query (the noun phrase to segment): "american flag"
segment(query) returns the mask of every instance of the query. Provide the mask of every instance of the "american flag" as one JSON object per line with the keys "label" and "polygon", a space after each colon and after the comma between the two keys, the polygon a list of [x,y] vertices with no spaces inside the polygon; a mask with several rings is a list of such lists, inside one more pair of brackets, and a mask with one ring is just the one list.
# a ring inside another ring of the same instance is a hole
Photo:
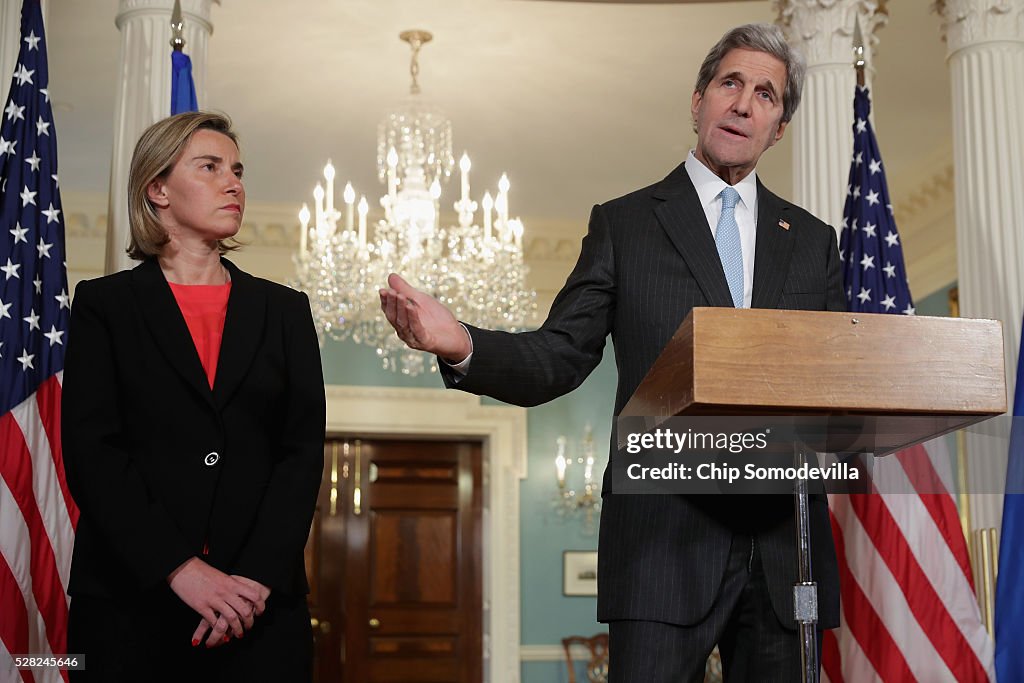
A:
{"label": "american flag", "polygon": [[[952,495],[952,475],[945,440],[939,439],[881,459],[874,463],[873,478],[888,482],[883,493],[830,497],[831,520],[840,567],[842,610],[841,628],[825,633],[822,658],[823,678],[831,682],[916,681],[927,683],[988,681],[993,679],[993,644],[982,623],[974,591],[966,544]],[[904,268],[902,249],[892,212],[882,162],[869,118],[870,104],[868,89],[858,86],[854,100],[854,148],[840,242],[849,311],[913,315],[915,311]]]}
{"label": "american flag", "polygon": [[46,50],[40,0],[25,0],[22,7],[20,50],[0,128],[0,616],[0,681],[66,681],[67,672],[15,670],[13,654],[65,654],[68,613],[67,583],[78,511],[67,489],[63,466],[60,433],[61,384],[70,308],[67,283],[63,215],[58,187],[56,141],[48,85]]}

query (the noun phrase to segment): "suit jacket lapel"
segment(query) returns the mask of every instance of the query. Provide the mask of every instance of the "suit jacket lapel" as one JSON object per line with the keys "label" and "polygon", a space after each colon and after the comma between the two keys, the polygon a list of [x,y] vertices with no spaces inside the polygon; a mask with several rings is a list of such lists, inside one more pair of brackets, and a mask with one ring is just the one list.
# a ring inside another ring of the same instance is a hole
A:
{"label": "suit jacket lapel", "polygon": [[779,198],[769,191],[758,180],[758,211],[756,233],[752,299],[751,308],[775,308],[780,298],[788,270],[794,244],[794,229],[783,227],[784,222],[787,227],[792,219],[788,215],[788,208]]}
{"label": "suit jacket lapel", "polygon": [[733,303],[716,245],[699,199],[684,165],[681,164],[654,189],[654,197],[665,200],[655,208],[656,216],[672,242],[688,266],[710,306],[732,307]]}
{"label": "suit jacket lapel", "polygon": [[252,276],[240,270],[226,258],[221,260],[230,272],[232,282],[213,392],[216,405],[223,407],[231,397],[248,371],[263,336],[266,312],[266,299],[264,291],[258,286]]}
{"label": "suit jacket lapel", "polygon": [[156,260],[150,258],[132,270],[133,289],[142,315],[156,345],[165,356],[170,364],[200,396],[212,404],[213,396],[192,338],[172,292]]}

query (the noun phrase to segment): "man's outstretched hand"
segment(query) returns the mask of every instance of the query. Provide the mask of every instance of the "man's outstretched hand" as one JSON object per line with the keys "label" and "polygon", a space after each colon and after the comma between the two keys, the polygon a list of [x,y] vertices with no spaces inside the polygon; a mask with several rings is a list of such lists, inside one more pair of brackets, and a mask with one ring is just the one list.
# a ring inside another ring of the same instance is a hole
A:
{"label": "man's outstretched hand", "polygon": [[397,274],[393,273],[388,277],[388,287],[379,290],[382,311],[402,341],[411,348],[432,353],[453,364],[461,362],[472,353],[472,345],[468,334],[448,309],[435,299],[413,287]]}

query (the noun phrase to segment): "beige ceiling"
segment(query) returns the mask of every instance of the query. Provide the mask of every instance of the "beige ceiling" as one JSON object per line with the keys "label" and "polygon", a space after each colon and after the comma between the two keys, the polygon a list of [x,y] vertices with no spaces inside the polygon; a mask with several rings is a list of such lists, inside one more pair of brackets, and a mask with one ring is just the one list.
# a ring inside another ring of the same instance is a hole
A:
{"label": "beige ceiling", "polygon": [[[506,170],[512,182],[512,212],[542,225],[577,225],[582,232],[591,205],[660,179],[683,158],[692,141],[687,107],[696,69],[707,48],[731,25],[776,18],[770,2],[716,2],[701,4],[631,4],[514,0],[223,0],[213,7],[204,106],[229,112],[241,132],[250,200],[298,204],[306,200],[326,157],[332,157],[340,175],[374,198],[382,193],[375,176],[375,125],[390,106],[405,99],[408,90],[408,47],[396,38],[402,29],[425,28],[435,34],[421,56],[423,96],[444,108],[453,122],[456,153],[470,151],[476,195]],[[875,78],[876,125],[894,199],[912,192],[939,163],[948,163],[951,141],[948,73],[936,15],[926,0],[890,1],[890,22],[879,34]],[[76,191],[107,191],[119,35],[114,23],[118,0],[49,0],[48,7],[51,92],[55,100],[63,188]],[[758,172],[768,185],[786,197],[792,192],[789,136],[763,158]]]}

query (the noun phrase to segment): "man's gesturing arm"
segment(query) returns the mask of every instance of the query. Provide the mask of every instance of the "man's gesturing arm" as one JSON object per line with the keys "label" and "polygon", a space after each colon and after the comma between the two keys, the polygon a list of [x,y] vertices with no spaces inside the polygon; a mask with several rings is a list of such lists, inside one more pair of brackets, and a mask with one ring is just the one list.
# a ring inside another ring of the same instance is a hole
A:
{"label": "man's gesturing arm", "polygon": [[447,308],[435,299],[413,287],[397,274],[392,273],[388,279],[388,287],[379,290],[382,311],[402,341],[411,348],[435,354],[451,364],[456,364],[466,359],[472,351],[472,344],[468,333]]}

